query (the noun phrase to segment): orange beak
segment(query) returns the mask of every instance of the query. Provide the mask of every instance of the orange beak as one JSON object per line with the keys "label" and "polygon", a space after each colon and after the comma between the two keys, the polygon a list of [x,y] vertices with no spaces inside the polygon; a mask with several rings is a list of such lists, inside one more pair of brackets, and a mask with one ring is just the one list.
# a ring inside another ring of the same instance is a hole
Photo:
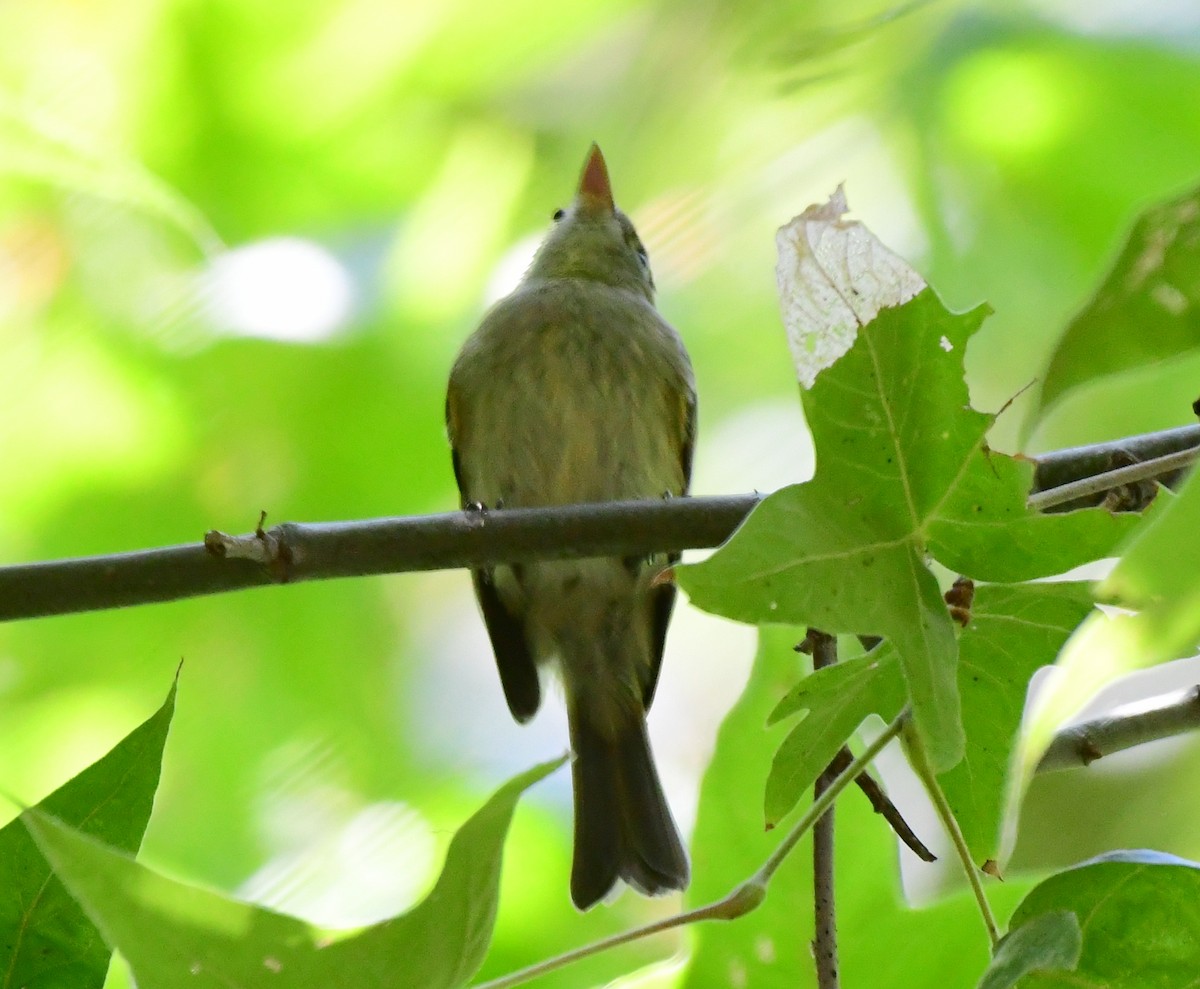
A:
{"label": "orange beak", "polygon": [[614,205],[611,187],[604,158],[597,144],[593,143],[581,177],[578,192],[578,198],[582,204],[593,210],[601,210],[614,211]]}

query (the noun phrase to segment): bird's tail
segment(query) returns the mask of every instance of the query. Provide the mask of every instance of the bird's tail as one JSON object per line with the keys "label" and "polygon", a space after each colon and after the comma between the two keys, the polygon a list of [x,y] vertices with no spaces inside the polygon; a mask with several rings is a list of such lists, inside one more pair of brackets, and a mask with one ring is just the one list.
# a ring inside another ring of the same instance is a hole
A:
{"label": "bird's tail", "polygon": [[572,703],[570,713],[571,736],[574,752],[573,775],[574,805],[574,856],[571,879],[571,898],[578,909],[586,910],[607,895],[619,877],[644,894],[652,895],[685,888],[689,879],[688,861],[656,773],[642,711],[625,707],[617,718],[612,709],[591,713],[584,704]]}

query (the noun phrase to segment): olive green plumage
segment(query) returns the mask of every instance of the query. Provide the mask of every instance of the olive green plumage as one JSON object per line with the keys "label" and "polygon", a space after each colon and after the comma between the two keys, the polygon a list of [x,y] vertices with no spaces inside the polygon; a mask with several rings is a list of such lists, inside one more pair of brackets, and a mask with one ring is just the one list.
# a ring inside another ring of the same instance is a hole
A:
{"label": "olive green plumage", "polygon": [[[593,145],[575,200],[557,219],[518,289],[494,306],[465,344],[452,370],[447,397],[447,420],[462,503],[496,509],[684,495],[688,487],[695,422],[695,392],[690,362],[679,336],[653,308],[654,288],[645,252],[631,223],[614,205],[602,156]],[[687,886],[689,866],[652,762],[645,722],[657,681],[675,588],[653,578],[671,561],[664,555],[653,558],[549,561],[475,571],[474,582],[510,710],[519,722],[532,717],[540,703],[539,666],[555,662],[564,684],[574,753],[575,847],[571,889],[575,905],[584,910],[606,895],[620,877],[650,895]]]}

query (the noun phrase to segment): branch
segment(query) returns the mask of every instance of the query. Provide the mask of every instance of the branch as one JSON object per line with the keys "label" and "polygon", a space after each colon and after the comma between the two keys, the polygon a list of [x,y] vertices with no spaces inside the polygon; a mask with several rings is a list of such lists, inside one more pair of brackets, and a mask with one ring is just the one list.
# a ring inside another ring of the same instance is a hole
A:
{"label": "branch", "polygon": [[[1059,504],[1037,506],[1036,501],[1041,493],[1122,468],[1200,447],[1200,424],[1182,427],[1120,439],[1115,441],[1049,452],[1035,458],[1036,468],[1031,506],[1059,512],[1103,504],[1105,489],[1084,492],[1073,495],[1073,499]],[[1151,477],[1169,487],[1176,487],[1185,471],[1184,465],[1175,463]],[[1110,485],[1127,484],[1129,480],[1111,479]]]}
{"label": "branch", "polygon": [[1114,510],[1143,510],[1153,499],[1159,481],[1170,478],[1177,481],[1184,469],[1193,465],[1200,455],[1200,448],[1193,447],[1109,470],[1094,476],[1086,477],[1031,494],[1027,501],[1029,508],[1044,511],[1061,511],[1102,503]]}
{"label": "branch", "polygon": [[[835,892],[835,807],[831,805],[828,810],[813,826],[814,924],[814,938],[812,946],[819,989],[837,989],[840,985]],[[838,660],[837,638],[809,627],[805,640],[812,644],[813,672],[836,664]],[[840,771],[831,765],[817,779],[814,788],[814,799],[819,800],[823,793],[837,780]]]}
{"label": "branch", "polygon": [[[643,554],[715,547],[727,539],[762,497],[756,494],[492,511],[465,511],[437,515],[316,524],[285,523],[241,537],[209,532],[204,543],[96,557],[0,567],[0,621],[146,604],[279,583],[412,571],[484,566],[501,562]],[[1036,460],[1035,491],[1107,471],[1117,465],[1200,446],[1200,426],[1191,426],[1099,445],[1049,453]],[[1181,472],[1173,470],[1157,479],[1170,484]],[[1079,507],[1074,501],[1055,510]]]}
{"label": "branch", "polygon": [[1200,684],[1116,709],[1107,715],[1066,728],[1057,733],[1039,763],[1036,771],[1040,773],[1087,766],[1096,760],[1143,743],[1171,737],[1200,728]]}
{"label": "branch", "polygon": [[723,543],[760,499],[758,495],[618,502],[537,509],[509,509],[317,524],[285,523],[238,538],[211,531],[203,543],[106,556],[55,561],[0,568],[0,621],[151,603],[272,584],[400,572],[471,567],[506,562],[675,551],[716,546]]}

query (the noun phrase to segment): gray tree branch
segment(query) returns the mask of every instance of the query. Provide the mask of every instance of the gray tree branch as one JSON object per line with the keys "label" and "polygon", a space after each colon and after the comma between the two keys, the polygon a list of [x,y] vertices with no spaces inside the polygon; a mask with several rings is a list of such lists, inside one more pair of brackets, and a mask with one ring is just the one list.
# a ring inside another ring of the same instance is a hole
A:
{"label": "gray tree branch", "polygon": [[726,539],[761,498],[756,495],[601,503],[539,509],[470,510],[434,515],[314,524],[284,523],[240,537],[210,531],[202,543],[96,557],[61,560],[0,568],[0,621],[159,602],[272,584],[400,572],[475,567],[504,562],[636,554],[717,546]]}
{"label": "gray tree branch", "polygon": [[1036,768],[1039,773],[1087,766],[1098,759],[1138,745],[1194,731],[1200,728],[1200,685],[1179,690],[1126,707],[1116,709],[1103,716],[1065,728],[1057,733]]}
{"label": "gray tree branch", "polygon": [[[492,511],[463,511],[437,515],[316,524],[284,523],[240,537],[210,532],[204,542],[136,552],[0,567],[0,621],[159,602],[271,584],[410,571],[483,566],[500,562],[638,554],[715,547],[727,539],[762,497],[756,494]],[[1035,492],[1191,447],[1200,447],[1200,426],[1190,426],[1109,443],[1050,453],[1036,459]],[[1079,507],[1074,501],[1053,510]],[[1177,480],[1178,469],[1162,479]]]}
{"label": "gray tree branch", "polygon": [[[813,824],[814,936],[812,944],[818,989],[840,989],[840,980],[835,885],[835,806],[831,805],[826,813]],[[838,657],[837,638],[809,627],[806,639],[811,645],[814,672],[836,664]],[[836,780],[841,771],[832,764],[817,778],[814,789],[814,800],[819,800],[822,795]]]}
{"label": "gray tree branch", "polygon": [[[1050,504],[1055,500],[1047,497],[1051,489],[1069,490],[1068,485],[1089,478],[1095,478],[1126,467],[1200,447],[1200,425],[1189,425],[1172,429],[1129,437],[1109,442],[1054,451],[1036,457],[1035,479],[1032,495],[1048,502],[1043,510],[1060,512],[1102,504],[1109,490],[1129,483],[1125,478],[1110,478],[1111,486],[1085,492],[1068,501]],[[1185,472],[1185,466],[1174,462],[1167,469],[1153,476],[1153,480],[1175,488]],[[1140,480],[1148,480],[1142,474]]]}

